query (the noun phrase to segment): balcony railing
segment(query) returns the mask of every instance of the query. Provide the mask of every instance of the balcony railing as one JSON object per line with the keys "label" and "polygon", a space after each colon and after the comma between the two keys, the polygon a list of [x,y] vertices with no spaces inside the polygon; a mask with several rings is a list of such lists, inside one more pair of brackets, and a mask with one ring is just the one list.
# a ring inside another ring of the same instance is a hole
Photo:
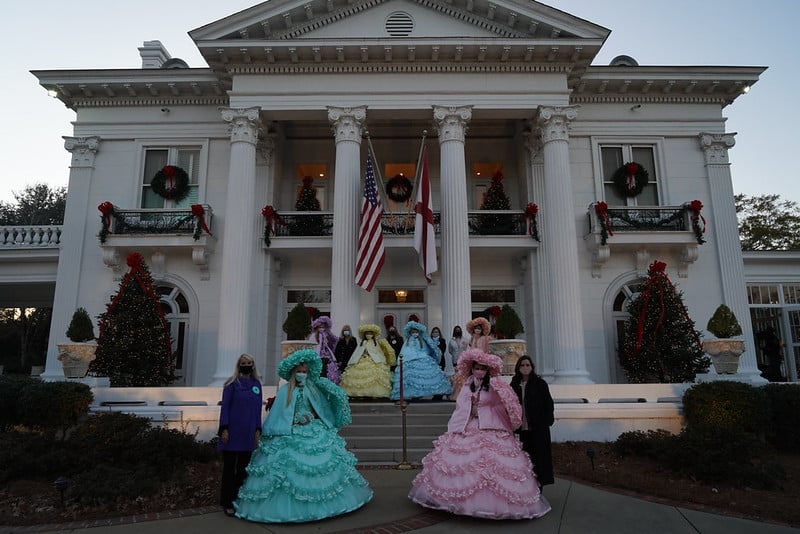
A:
{"label": "balcony railing", "polygon": [[[667,207],[608,207],[607,213],[612,232],[647,232],[686,231],[688,227],[688,217],[686,209],[682,206],[669,206]],[[590,227],[594,231],[599,230],[602,223],[593,207],[589,212]]]}
{"label": "balcony railing", "polygon": [[4,226],[0,227],[0,248],[5,249],[40,248],[58,248],[62,230],[62,225],[16,225],[14,226]]}
{"label": "balcony railing", "polygon": [[[527,222],[520,211],[499,211],[481,210],[468,212],[469,234],[475,236],[506,236],[527,235]],[[281,223],[274,225],[275,231],[274,237],[306,237],[331,236],[333,231],[333,212],[281,212],[280,217]],[[414,234],[416,214],[412,212],[396,213],[384,213],[381,222],[383,233],[387,236],[396,235],[401,236]],[[438,235],[441,231],[441,218],[439,212],[434,212],[434,232]]]}
{"label": "balcony railing", "polygon": [[[158,209],[121,209],[115,207],[113,216],[111,218],[110,233],[118,235],[142,235],[165,234],[190,235],[195,233],[197,225],[197,220],[190,209],[174,209],[170,210]],[[210,206],[204,205],[206,225],[210,228],[212,220],[212,210]]]}

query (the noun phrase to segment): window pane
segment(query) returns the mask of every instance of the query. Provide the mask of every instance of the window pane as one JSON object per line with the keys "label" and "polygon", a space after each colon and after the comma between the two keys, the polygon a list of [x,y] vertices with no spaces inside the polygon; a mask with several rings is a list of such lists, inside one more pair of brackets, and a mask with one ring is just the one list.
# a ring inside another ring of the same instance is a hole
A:
{"label": "window pane", "polygon": [[471,290],[471,299],[473,303],[485,303],[489,304],[506,303],[515,303],[515,291],[511,289],[504,290],[500,289],[498,290]]}
{"label": "window pane", "polygon": [[166,165],[168,161],[168,149],[148,149],[145,154],[145,164],[143,180],[143,184],[150,186],[149,185],[156,173]]}
{"label": "window pane", "polygon": [[163,208],[164,206],[165,199],[153,192],[149,186],[143,188],[142,194],[141,207],[144,208]]}
{"label": "window pane", "polygon": [[622,206],[626,205],[626,199],[618,191],[616,187],[612,184],[604,184],[604,199],[609,206]]}
{"label": "window pane", "polygon": [[620,168],[623,164],[623,156],[621,147],[602,147],[601,152],[603,179],[608,182],[612,181],[612,177],[616,170]]}
{"label": "window pane", "polygon": [[185,297],[182,293],[178,293],[175,300],[178,305],[180,313],[189,313],[189,308],[188,303]]}
{"label": "window pane", "polygon": [[658,196],[657,177],[655,163],[654,152],[652,147],[632,147],[632,160],[638,163],[648,172],[649,183],[643,190],[640,195],[636,197],[638,205],[659,205]]}
{"label": "window pane", "polygon": [[424,290],[418,289],[412,289],[408,290],[402,289],[396,290],[379,290],[378,294],[379,298],[379,303],[424,303]]}
{"label": "window pane", "polygon": [[785,285],[784,288],[784,298],[786,304],[796,304],[800,303],[800,286],[796,285]]}
{"label": "window pane", "polygon": [[189,176],[189,184],[198,184],[200,149],[178,149],[177,165],[186,171]]}
{"label": "window pane", "polygon": [[296,304],[297,302],[310,303],[330,303],[331,299],[331,290],[287,290],[287,298],[286,302],[290,304]]}
{"label": "window pane", "polygon": [[192,205],[198,203],[198,186],[195,185],[190,187],[189,192],[185,198],[180,201],[175,203],[176,208],[188,208]]}

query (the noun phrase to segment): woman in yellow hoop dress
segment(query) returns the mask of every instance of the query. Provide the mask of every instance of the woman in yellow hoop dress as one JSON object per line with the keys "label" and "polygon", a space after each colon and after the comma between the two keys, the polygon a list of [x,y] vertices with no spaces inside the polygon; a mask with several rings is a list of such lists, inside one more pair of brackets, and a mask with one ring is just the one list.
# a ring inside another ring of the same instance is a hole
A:
{"label": "woman in yellow hoop dress", "polygon": [[381,328],[374,324],[367,324],[359,327],[359,336],[361,341],[349,360],[346,368],[341,377],[340,386],[350,397],[388,398],[391,391],[391,378],[390,367],[395,365],[396,359],[394,351],[386,339],[380,337]]}

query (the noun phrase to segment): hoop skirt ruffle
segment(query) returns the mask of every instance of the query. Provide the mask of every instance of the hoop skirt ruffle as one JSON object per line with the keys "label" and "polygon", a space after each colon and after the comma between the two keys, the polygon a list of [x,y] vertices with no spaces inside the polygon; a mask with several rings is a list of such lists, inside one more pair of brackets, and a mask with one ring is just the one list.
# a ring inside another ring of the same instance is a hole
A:
{"label": "hoop skirt ruffle", "polygon": [[373,493],[367,482],[355,468],[357,461],[354,455],[345,449],[345,441],[318,419],[314,419],[310,424],[293,426],[292,434],[262,438],[247,469],[248,477],[239,492],[239,497],[233,502],[237,517],[253,521],[273,523],[314,521],[350,512],[359,508],[372,499]]}
{"label": "hoop skirt ruffle", "polygon": [[358,362],[347,367],[341,377],[340,387],[351,397],[389,397],[391,390],[391,374],[388,365],[375,362],[372,358],[365,354]]}
{"label": "hoop skirt ruffle", "polygon": [[[404,398],[411,398],[426,397],[436,395],[449,395],[452,390],[451,382],[445,375],[437,363],[427,355],[405,360],[403,368]],[[399,400],[400,367],[399,363],[394,372],[390,400]]]}
{"label": "hoop skirt ruffle", "polygon": [[463,433],[447,432],[434,442],[434,450],[422,459],[423,469],[413,480],[409,496],[412,501],[425,507],[442,510],[456,514],[492,519],[529,519],[541,517],[551,510],[549,502],[541,495],[528,455],[524,452],[515,436],[511,432],[496,430],[479,430],[477,418],[472,418]]}

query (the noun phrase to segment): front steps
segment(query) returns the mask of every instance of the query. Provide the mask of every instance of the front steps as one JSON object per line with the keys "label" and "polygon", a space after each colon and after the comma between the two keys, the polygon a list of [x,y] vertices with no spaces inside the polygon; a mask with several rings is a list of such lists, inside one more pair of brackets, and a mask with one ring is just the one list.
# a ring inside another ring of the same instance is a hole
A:
{"label": "front steps", "polygon": [[[353,401],[351,405],[353,422],[338,432],[347,441],[347,448],[359,459],[359,465],[390,465],[402,462],[402,421],[401,408],[392,402],[365,402]],[[414,401],[408,404],[406,413],[407,427],[407,462],[418,463],[433,447],[433,441],[447,430],[447,423],[455,406],[453,402]]]}

